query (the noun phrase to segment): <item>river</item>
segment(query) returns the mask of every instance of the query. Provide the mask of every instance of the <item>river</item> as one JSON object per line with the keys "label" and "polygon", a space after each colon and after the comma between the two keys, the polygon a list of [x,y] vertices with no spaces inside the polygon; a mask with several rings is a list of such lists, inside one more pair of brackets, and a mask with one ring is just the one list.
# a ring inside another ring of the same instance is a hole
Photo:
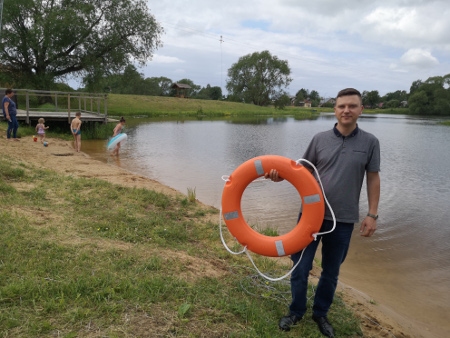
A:
{"label": "river", "polygon": [[[359,121],[359,127],[377,136],[381,145],[381,196],[379,210],[378,230],[372,238],[359,237],[356,225],[348,257],[342,268],[341,280],[368,295],[377,303],[381,303],[392,309],[400,316],[420,328],[421,335],[428,337],[450,337],[450,324],[448,320],[450,312],[450,210],[450,128],[437,124],[437,119],[379,114],[362,116]],[[292,117],[225,120],[194,120],[160,121],[142,120],[126,128],[128,140],[121,150],[120,159],[114,160],[106,154],[104,141],[83,142],[83,150],[92,156],[156,180],[187,194],[187,189],[195,189],[196,196],[202,202],[219,208],[224,183],[222,176],[229,175],[243,162],[256,156],[271,154],[285,156],[295,160],[301,157],[314,134],[331,128],[335,120],[332,114],[323,113],[317,119],[297,120]],[[295,226],[300,200],[296,189],[287,182],[276,183],[258,181],[245,189],[241,207],[247,222],[260,228],[269,227],[277,228],[280,233],[285,233]],[[360,216],[367,214],[367,200],[364,188],[361,195]]]}

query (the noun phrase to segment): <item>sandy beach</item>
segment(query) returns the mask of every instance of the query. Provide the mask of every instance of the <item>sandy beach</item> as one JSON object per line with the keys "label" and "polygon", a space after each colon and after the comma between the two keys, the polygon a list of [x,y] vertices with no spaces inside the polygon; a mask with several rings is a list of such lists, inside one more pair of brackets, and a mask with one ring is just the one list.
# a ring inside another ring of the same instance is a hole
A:
{"label": "sandy beach", "polygon": [[[140,175],[129,172],[119,167],[96,160],[82,152],[78,153],[74,151],[72,142],[54,139],[48,139],[49,144],[46,148],[39,141],[35,143],[30,135],[17,141],[6,140],[3,129],[2,134],[0,138],[0,147],[2,156],[19,159],[23,162],[31,164],[37,167],[52,170],[61,174],[70,176],[101,179],[112,183],[129,187],[136,187],[145,188],[172,195],[181,193],[156,181]],[[350,285],[341,284],[339,286],[339,291],[346,303],[361,319],[361,328],[365,337],[432,337],[423,332],[414,323],[408,322],[391,310],[378,303],[371,301],[370,297],[357,290],[353,289]],[[320,270],[312,270],[312,277],[318,277]],[[278,319],[274,317],[274,326]]]}

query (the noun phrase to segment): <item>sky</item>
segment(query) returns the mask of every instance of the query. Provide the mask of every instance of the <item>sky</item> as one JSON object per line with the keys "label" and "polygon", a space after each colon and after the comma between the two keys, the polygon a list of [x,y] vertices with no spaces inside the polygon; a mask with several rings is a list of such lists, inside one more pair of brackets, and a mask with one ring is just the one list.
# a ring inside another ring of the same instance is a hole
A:
{"label": "sky", "polygon": [[269,50],[272,55],[288,62],[293,80],[287,90],[293,96],[299,89],[317,90],[322,97],[334,97],[341,88],[352,87],[365,91],[377,90],[381,95],[398,90],[409,91],[413,81],[426,79],[433,76],[443,76],[450,73],[450,0],[374,0],[228,0],[219,2],[208,0],[160,0],[147,2],[150,11],[165,30],[162,37],[163,46],[155,51],[153,56],[146,66],[137,69],[145,78],[163,76],[175,81],[186,78],[203,87],[207,85],[218,86],[226,93],[227,70],[241,57],[256,52]]}

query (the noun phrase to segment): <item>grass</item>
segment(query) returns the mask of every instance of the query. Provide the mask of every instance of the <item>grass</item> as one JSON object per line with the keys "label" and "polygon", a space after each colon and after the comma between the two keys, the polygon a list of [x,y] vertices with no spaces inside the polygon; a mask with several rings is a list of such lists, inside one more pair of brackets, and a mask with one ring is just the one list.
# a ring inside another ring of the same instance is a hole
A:
{"label": "grass", "polygon": [[187,189],[187,193],[188,201],[191,203],[195,203],[196,201],[196,189],[195,187],[193,188],[188,187]]}
{"label": "grass", "polygon": [[315,110],[310,108],[288,107],[282,111],[273,107],[260,107],[250,103],[241,103],[213,100],[204,100],[154,96],[127,95],[115,94],[108,94],[108,114],[115,116],[131,116],[142,115],[148,117],[167,117],[180,115],[187,116],[213,116],[222,117],[240,115],[284,115],[288,114],[309,117],[313,114]]}
{"label": "grass", "polygon": [[[286,313],[289,296],[289,282],[268,282],[257,276],[244,256],[232,256],[224,250],[219,238],[217,210],[197,203],[187,203],[185,197],[174,197],[150,190],[118,186],[95,178],[77,178],[34,167],[24,159],[18,160],[2,156],[0,160],[0,217],[2,221],[0,227],[0,337],[287,337],[322,337],[310,317],[310,311],[298,327],[287,333],[280,332],[277,327],[278,319]],[[359,322],[338,295],[329,315],[340,337],[361,336]],[[285,261],[255,256],[256,262],[261,269],[277,276],[284,274],[290,267]],[[309,297],[315,290],[311,287]]]}
{"label": "grass", "polygon": [[[131,95],[117,94],[108,94],[108,114],[116,117],[125,116],[162,117],[168,118],[181,115],[188,117],[205,117],[203,116],[214,117],[244,116],[248,115],[257,116],[284,116],[288,115],[300,118],[309,118],[313,116],[318,112],[333,112],[333,108],[319,107],[308,108],[287,106],[283,109],[277,109],[272,106],[264,107],[257,106],[251,103],[243,103],[214,100],[205,100],[156,96]],[[408,108],[388,108],[386,109],[365,109],[364,113],[371,114],[409,114]]]}

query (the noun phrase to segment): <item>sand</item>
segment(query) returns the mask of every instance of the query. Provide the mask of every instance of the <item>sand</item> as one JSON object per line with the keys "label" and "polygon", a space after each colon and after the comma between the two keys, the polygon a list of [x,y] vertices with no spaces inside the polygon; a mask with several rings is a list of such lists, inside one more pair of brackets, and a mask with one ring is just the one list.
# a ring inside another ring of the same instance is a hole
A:
{"label": "sand", "polygon": [[[0,154],[13,158],[19,158],[24,162],[32,164],[40,168],[50,169],[62,174],[80,177],[95,177],[112,183],[130,187],[138,187],[150,189],[167,194],[174,195],[181,193],[156,181],[140,175],[134,174],[112,164],[107,164],[92,158],[82,152],[78,153],[74,151],[72,142],[54,139],[48,139],[49,144],[46,148],[39,141],[35,143],[30,135],[17,141],[7,140],[3,134],[0,138]],[[393,311],[380,304],[372,302],[370,297],[347,285],[340,283],[338,292],[342,295],[346,303],[362,320],[361,328],[365,337],[432,337],[420,331],[415,323],[408,322]],[[315,269],[312,273],[314,280],[321,271]],[[278,320],[274,318],[274,326]]]}

